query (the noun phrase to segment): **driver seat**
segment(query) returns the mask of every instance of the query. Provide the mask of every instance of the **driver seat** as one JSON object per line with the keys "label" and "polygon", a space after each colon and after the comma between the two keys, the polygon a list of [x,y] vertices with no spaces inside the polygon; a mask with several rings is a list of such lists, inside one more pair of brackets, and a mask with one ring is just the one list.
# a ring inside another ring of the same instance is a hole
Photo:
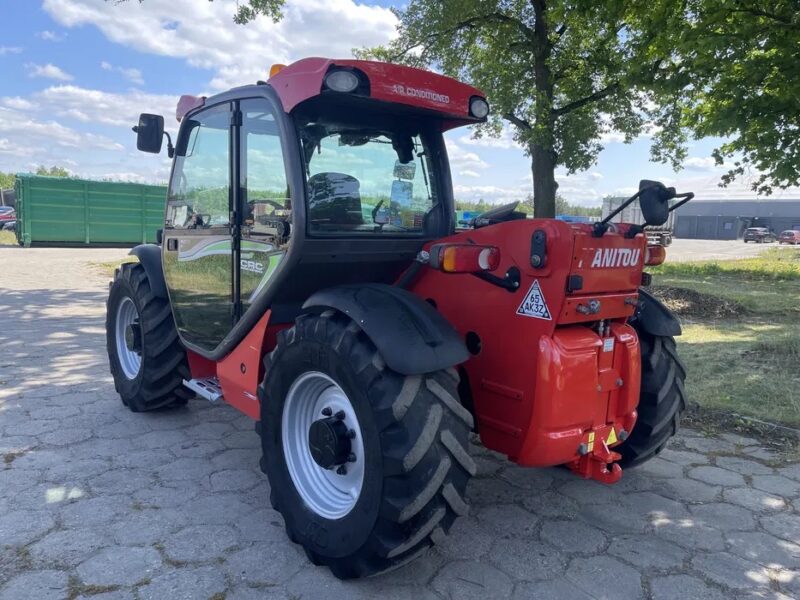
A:
{"label": "driver seat", "polygon": [[356,178],[346,174],[334,172],[323,172],[311,176],[308,180],[308,220],[312,227],[319,229],[326,229],[330,226],[358,226],[364,224],[360,194],[360,183]]}

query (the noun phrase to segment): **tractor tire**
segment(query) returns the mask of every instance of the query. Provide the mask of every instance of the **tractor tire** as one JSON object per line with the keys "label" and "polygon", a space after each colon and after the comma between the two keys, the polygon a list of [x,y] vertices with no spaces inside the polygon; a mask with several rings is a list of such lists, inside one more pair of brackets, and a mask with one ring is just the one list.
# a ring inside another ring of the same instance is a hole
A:
{"label": "tractor tire", "polygon": [[185,405],[193,393],[182,385],[183,379],[190,377],[185,351],[180,342],[169,302],[153,294],[143,266],[138,263],[125,263],[117,270],[109,292],[106,321],[107,352],[115,387],[124,405],[134,412],[144,412],[172,406]]}
{"label": "tractor tire", "polygon": [[680,416],[686,405],[684,386],[686,369],[678,357],[674,338],[667,336],[654,336],[636,327],[640,343],[642,368],[641,377],[641,390],[637,421],[628,438],[614,450],[622,454],[621,467],[632,467],[643,463],[660,453],[678,429]]}
{"label": "tractor tire", "polygon": [[[464,498],[468,479],[475,474],[476,466],[468,452],[468,441],[474,418],[457,400],[458,375],[455,368],[407,377],[389,369],[375,346],[357,324],[341,313],[331,310],[318,315],[301,315],[292,328],[280,332],[275,349],[265,359],[265,377],[258,391],[261,404],[262,470],[269,476],[272,507],[282,514],[289,539],[302,546],[312,564],[327,566],[340,580],[368,576],[397,567],[421,555],[447,532],[456,518],[469,510]],[[338,448],[348,455],[347,462],[335,462],[328,453],[326,464],[313,455],[316,428],[322,423],[344,424],[348,432],[341,437],[328,436],[325,448]],[[362,477],[345,483],[340,478],[358,477]]]}

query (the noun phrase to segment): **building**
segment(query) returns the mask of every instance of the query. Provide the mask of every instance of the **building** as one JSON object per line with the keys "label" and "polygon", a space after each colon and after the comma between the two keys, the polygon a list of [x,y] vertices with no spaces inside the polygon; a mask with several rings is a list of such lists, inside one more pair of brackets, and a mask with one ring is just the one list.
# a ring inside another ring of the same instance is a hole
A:
{"label": "building", "polygon": [[793,229],[800,230],[800,199],[776,199],[766,198],[761,200],[743,199],[707,199],[693,200],[678,209],[674,232],[676,238],[713,239],[741,239],[745,229],[749,227],[765,227],[779,234],[782,230]]}

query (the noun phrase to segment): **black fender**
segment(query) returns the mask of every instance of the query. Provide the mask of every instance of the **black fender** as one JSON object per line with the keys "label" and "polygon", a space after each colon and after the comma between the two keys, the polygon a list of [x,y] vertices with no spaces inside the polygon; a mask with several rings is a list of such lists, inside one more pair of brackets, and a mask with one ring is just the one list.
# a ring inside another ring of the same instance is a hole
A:
{"label": "black fender", "polygon": [[403,375],[418,375],[452,367],[467,360],[468,354],[466,347],[460,336],[452,326],[433,306],[409,291],[393,286],[376,283],[338,286],[316,292],[303,303],[303,309],[312,312],[323,312],[327,309],[334,309],[347,315],[363,330],[376,346],[389,368]]}
{"label": "black fender", "polygon": [[633,318],[641,329],[654,336],[680,336],[682,332],[680,322],[676,316],[660,301],[649,292],[641,288],[639,290],[639,298],[635,313]]}
{"label": "black fender", "polygon": [[135,255],[143,267],[147,276],[152,291],[157,297],[166,299],[168,298],[167,291],[161,259],[161,246],[156,244],[141,244],[132,248],[128,255]]}

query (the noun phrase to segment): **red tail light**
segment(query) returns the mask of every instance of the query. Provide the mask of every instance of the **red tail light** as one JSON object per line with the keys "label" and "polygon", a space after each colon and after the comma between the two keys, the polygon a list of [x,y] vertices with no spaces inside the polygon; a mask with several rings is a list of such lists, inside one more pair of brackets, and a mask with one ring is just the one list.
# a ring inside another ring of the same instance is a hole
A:
{"label": "red tail light", "polygon": [[664,246],[658,245],[648,245],[645,254],[645,264],[651,266],[656,266],[661,264],[665,261],[666,255],[666,250]]}
{"label": "red tail light", "polygon": [[500,265],[500,253],[499,248],[492,246],[485,246],[470,244],[435,244],[430,251],[430,266],[448,273],[471,273],[494,270]]}

